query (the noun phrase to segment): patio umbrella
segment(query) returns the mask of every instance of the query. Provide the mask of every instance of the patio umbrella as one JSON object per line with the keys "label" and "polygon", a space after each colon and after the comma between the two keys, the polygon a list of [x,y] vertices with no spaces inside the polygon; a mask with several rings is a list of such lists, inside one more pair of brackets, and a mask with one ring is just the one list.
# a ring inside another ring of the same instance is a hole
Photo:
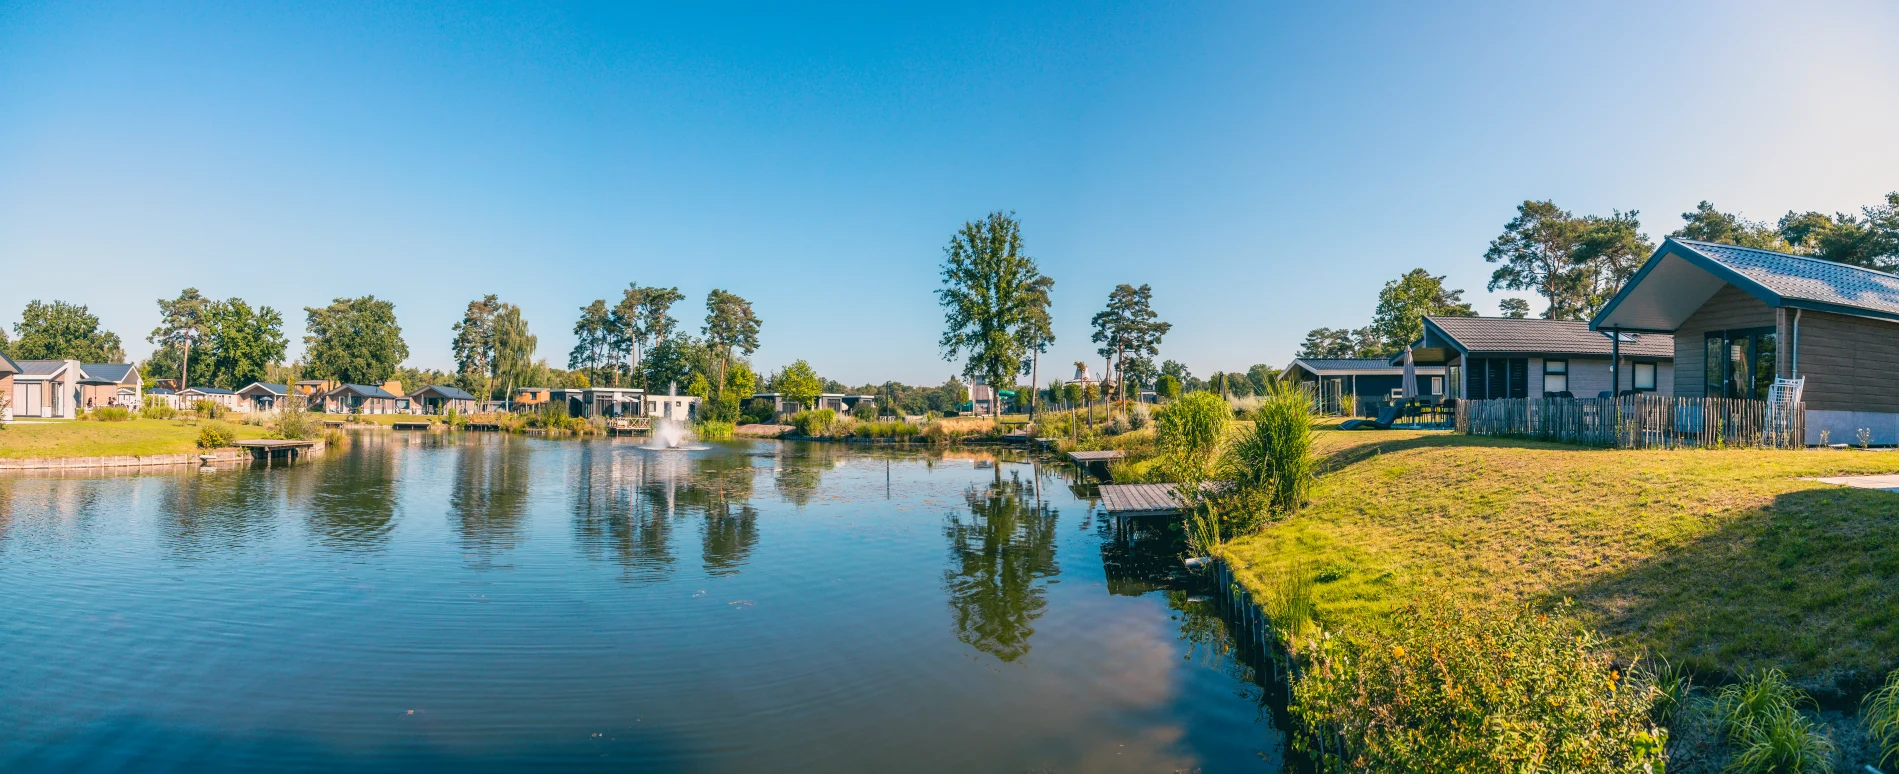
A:
{"label": "patio umbrella", "polygon": [[1418,396],[1418,386],[1416,368],[1411,347],[1407,346],[1404,352],[1403,372],[1401,385],[1402,389],[1402,397],[1407,400],[1413,399]]}

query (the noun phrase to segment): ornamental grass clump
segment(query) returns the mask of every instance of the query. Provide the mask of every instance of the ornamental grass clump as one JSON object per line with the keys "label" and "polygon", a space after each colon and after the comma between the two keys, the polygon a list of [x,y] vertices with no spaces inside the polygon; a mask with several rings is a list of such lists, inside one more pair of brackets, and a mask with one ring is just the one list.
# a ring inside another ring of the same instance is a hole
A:
{"label": "ornamental grass clump", "polygon": [[1237,485],[1259,495],[1272,515],[1281,516],[1296,512],[1306,502],[1315,477],[1316,461],[1313,450],[1315,418],[1311,402],[1295,388],[1284,382],[1270,385],[1252,410],[1253,428],[1235,441],[1229,459],[1230,472]]}
{"label": "ornamental grass clump", "polygon": [[1774,669],[1748,675],[1740,683],[1724,687],[1715,693],[1712,713],[1734,754],[1726,771],[1735,774],[1813,774],[1831,772],[1832,741],[1801,709],[1802,705],[1813,707],[1813,702],[1804,692],[1790,684],[1782,672]]}
{"label": "ornamental grass clump", "polygon": [[1879,766],[1884,767],[1891,763],[1899,762],[1899,671],[1894,671],[1887,678],[1883,687],[1867,696],[1862,705],[1864,723],[1871,739],[1880,750]]}
{"label": "ornamental grass clump", "polygon": [[733,437],[736,427],[735,422],[716,420],[705,420],[694,424],[694,435],[701,440],[729,440]]}
{"label": "ornamental grass clump", "polygon": [[798,434],[808,437],[822,437],[827,435],[836,421],[837,417],[836,411],[829,409],[799,411],[792,416],[792,423]]}
{"label": "ornamental grass clump", "polygon": [[1490,609],[1439,599],[1398,609],[1389,626],[1348,636],[1318,635],[1297,651],[1306,671],[1294,684],[1290,711],[1307,733],[1296,736],[1294,743],[1317,759],[1322,771],[1489,772],[1660,772],[1664,767],[1666,732],[1650,720],[1654,690],[1612,665],[1603,642],[1568,618],[1568,605],[1547,613],[1528,608]]}
{"label": "ornamental grass clump", "polygon": [[1156,414],[1155,423],[1159,460],[1155,468],[1159,477],[1174,484],[1184,515],[1183,522],[1188,544],[1198,555],[1209,555],[1235,533],[1229,523],[1229,509],[1216,497],[1210,497],[1203,487],[1213,476],[1231,417],[1225,401],[1213,393],[1195,392],[1169,405]]}

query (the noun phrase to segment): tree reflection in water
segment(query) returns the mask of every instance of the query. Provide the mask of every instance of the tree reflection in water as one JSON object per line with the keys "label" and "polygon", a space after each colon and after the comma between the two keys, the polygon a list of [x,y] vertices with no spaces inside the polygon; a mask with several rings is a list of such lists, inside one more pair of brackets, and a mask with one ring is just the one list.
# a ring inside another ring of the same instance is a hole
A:
{"label": "tree reflection in water", "polygon": [[805,442],[781,445],[779,453],[775,455],[776,465],[774,485],[781,500],[802,508],[808,504],[822,482],[823,473],[837,466],[840,453],[829,444]]}
{"label": "tree reflection in water", "polygon": [[314,476],[306,519],[308,528],[318,544],[334,549],[350,551],[377,551],[386,548],[396,514],[396,467],[402,452],[390,442],[390,433],[352,432],[351,449],[326,461],[326,473]]}
{"label": "tree reflection in water", "polygon": [[646,582],[661,580],[672,572],[676,560],[672,543],[677,519],[698,515],[703,516],[702,555],[705,568],[711,574],[735,574],[758,543],[757,512],[749,506],[755,472],[749,456],[715,453],[702,456],[680,452],[654,452],[624,447],[583,450],[570,484],[577,543],[600,559],[616,562],[628,571],[627,580]]}
{"label": "tree reflection in water", "polygon": [[167,480],[157,501],[159,541],[172,556],[182,559],[205,559],[267,541],[277,526],[276,509],[282,492],[291,489],[287,481],[305,476],[306,467],[299,469],[283,468],[258,475],[226,470],[207,475],[174,476]]}
{"label": "tree reflection in water", "polygon": [[496,555],[514,548],[518,541],[529,509],[532,454],[530,444],[508,442],[507,438],[477,438],[467,440],[456,452],[454,476],[449,501],[449,520],[466,556],[475,567],[491,567]]}
{"label": "tree reflection in water", "polygon": [[957,635],[960,641],[1009,663],[1029,652],[1034,621],[1045,611],[1045,579],[1058,573],[1055,546],[1057,511],[1037,501],[1033,482],[1024,482],[1018,474],[1004,480],[998,464],[995,479],[985,490],[971,489],[965,492],[970,514],[954,513],[947,516],[944,533],[949,540],[950,566],[945,573],[945,585]]}

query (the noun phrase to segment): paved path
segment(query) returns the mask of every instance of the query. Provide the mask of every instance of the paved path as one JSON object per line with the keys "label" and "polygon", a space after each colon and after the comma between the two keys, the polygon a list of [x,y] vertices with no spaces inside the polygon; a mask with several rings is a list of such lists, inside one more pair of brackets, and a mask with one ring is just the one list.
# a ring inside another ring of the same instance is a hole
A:
{"label": "paved path", "polygon": [[1857,488],[1881,490],[1899,493],[1899,475],[1872,475],[1866,476],[1825,477],[1812,479],[1820,482]]}

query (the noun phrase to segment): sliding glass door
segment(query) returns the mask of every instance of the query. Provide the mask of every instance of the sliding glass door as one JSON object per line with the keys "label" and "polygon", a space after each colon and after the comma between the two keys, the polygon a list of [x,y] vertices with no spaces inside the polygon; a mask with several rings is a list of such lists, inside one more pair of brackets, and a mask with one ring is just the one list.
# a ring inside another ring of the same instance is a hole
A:
{"label": "sliding glass door", "polygon": [[1740,398],[1765,400],[1777,372],[1777,334],[1772,327],[1707,332],[1704,337],[1706,395],[1710,397]]}

